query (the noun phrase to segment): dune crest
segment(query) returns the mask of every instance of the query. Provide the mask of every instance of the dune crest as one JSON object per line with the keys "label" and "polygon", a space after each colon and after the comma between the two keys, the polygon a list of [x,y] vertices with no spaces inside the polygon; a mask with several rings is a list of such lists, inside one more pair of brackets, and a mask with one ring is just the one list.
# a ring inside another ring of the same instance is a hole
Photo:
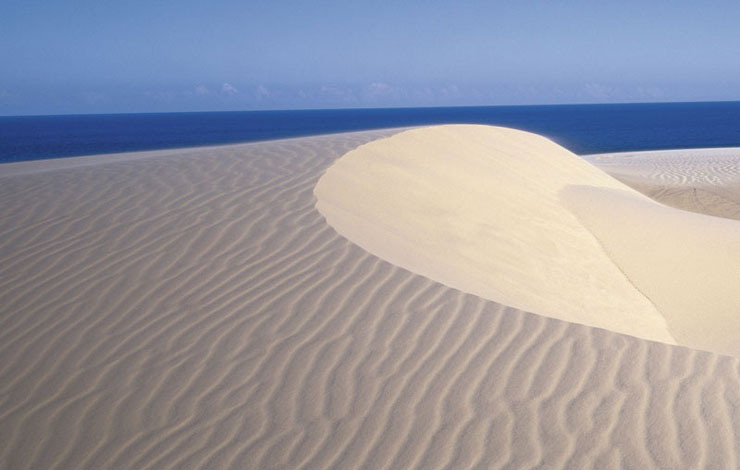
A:
{"label": "dune crest", "polygon": [[[659,276],[669,273],[665,266],[651,271],[654,258],[645,257],[644,266],[628,252],[634,245],[605,240],[609,230],[629,232],[624,223],[650,224],[648,215],[631,219],[626,211],[611,212],[607,203],[597,202],[601,217],[586,220],[593,195],[581,188],[612,194],[624,194],[650,214],[659,212],[679,226],[692,217],[711,218],[664,207],[627,186],[567,150],[541,136],[512,129],[471,125],[450,125],[410,130],[363,146],[346,154],[327,170],[315,189],[318,209],[339,233],[381,258],[452,287],[502,303],[555,318],[603,328],[651,340],[687,345],[727,353],[737,353],[727,343],[716,343],[716,335],[692,328],[695,322],[685,318],[695,311],[677,307],[674,302],[653,299],[656,289],[669,298],[671,287],[659,288]],[[728,227],[735,221],[723,221],[723,228],[714,232],[725,243],[739,236]],[[720,308],[731,309],[733,300],[724,294]],[[709,285],[701,295],[712,295],[714,287]],[[686,284],[669,284],[686,292]],[[697,237],[681,242],[700,243]],[[659,243],[655,238],[641,242]]]}
{"label": "dune crest", "polygon": [[740,356],[740,347],[737,334],[740,330],[740,231],[740,223],[734,220],[703,215],[671,208],[628,193],[599,188],[574,186],[566,189],[563,194],[564,201],[599,239],[610,256],[645,295],[649,297],[666,319],[672,334],[679,343],[696,348]]}

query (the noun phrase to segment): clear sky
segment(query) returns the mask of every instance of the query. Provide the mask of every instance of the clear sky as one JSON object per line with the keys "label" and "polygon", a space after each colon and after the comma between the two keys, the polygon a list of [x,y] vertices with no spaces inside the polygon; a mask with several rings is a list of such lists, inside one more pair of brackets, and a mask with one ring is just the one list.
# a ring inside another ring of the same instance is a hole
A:
{"label": "clear sky", "polygon": [[314,108],[631,102],[660,101],[740,100],[740,1],[499,1],[375,0],[371,1],[283,0],[262,1],[246,0],[0,0],[0,115]]}

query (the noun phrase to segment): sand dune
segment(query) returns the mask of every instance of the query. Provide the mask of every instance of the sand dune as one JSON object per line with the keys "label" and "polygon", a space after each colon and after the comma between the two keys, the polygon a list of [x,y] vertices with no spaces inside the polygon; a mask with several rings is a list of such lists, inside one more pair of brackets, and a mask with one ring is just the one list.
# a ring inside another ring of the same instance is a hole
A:
{"label": "sand dune", "polygon": [[[318,208],[333,227],[362,247],[384,259],[452,287],[519,308],[560,319],[608,329],[648,339],[739,355],[740,301],[740,222],[688,213],[658,204],[545,138],[523,131],[485,126],[442,126],[409,131],[361,147],[340,158],[324,175],[317,186]],[[705,308],[711,313],[695,314]]]}
{"label": "sand dune", "polygon": [[0,166],[0,469],[128,469],[629,468],[736,468],[740,452],[740,363],[734,358],[654,342],[523,312],[443,285],[382,260],[336,234],[315,208],[314,188],[321,174],[340,156],[362,144],[399,132],[395,129],[242,145],[65,160]]}

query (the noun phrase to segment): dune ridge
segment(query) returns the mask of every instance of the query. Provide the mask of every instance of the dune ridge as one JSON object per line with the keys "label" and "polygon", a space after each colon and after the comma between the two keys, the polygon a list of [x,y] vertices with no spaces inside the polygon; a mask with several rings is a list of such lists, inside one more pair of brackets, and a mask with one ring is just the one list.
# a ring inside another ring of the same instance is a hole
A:
{"label": "dune ridge", "polygon": [[598,238],[610,256],[666,318],[672,335],[681,344],[701,349],[735,355],[740,355],[740,249],[740,225],[738,221],[681,211],[620,192],[590,187],[570,187],[563,193],[566,204]]}
{"label": "dune ridge", "polygon": [[561,191],[573,184],[635,192],[563,148],[542,137],[527,132],[489,126],[453,125],[411,130],[355,149],[334,163],[316,184],[317,208],[334,228],[367,250],[387,260],[455,288],[522,309],[561,319],[605,328],[643,338],[675,343],[663,316],[604,251],[599,241],[561,201]]}
{"label": "dune ridge", "polygon": [[[473,125],[453,125],[412,130],[354,149],[329,168],[316,187],[317,208],[338,231],[380,257],[448,285],[499,302],[555,318],[606,328],[638,337],[740,356],[740,319],[740,222],[668,208],[645,196],[563,148],[538,135],[513,129]],[[718,182],[707,174],[667,171],[669,181],[677,174],[686,174],[679,184]],[[729,165],[715,165],[730,182],[738,178]],[[706,308],[710,313],[696,314]]]}
{"label": "dune ridge", "polygon": [[[538,135],[512,129],[474,125],[450,125],[411,130],[355,149],[331,166],[316,186],[317,208],[338,231],[380,257],[448,285],[502,303],[560,319],[601,327],[643,338],[736,355],[740,354],[737,336],[740,331],[740,225],[737,221],[684,212],[655,202],[554,143]],[[714,175],[693,171],[666,171],[662,178],[682,184],[710,184],[739,177],[730,164],[717,165],[716,160],[708,167],[720,170]],[[655,172],[637,173],[653,180]],[[617,172],[613,159],[603,158]],[[711,313],[697,315],[704,308]]]}
{"label": "dune ridge", "polygon": [[598,468],[735,468],[740,454],[740,363],[733,358],[650,341],[528,313],[452,289],[380,259],[338,235],[315,208],[314,188],[321,174],[339,157],[358,146],[400,132],[387,130],[148,154],[145,158],[106,158],[56,162],[52,170],[39,161],[19,174],[0,164],[0,437],[0,469],[159,469]]}

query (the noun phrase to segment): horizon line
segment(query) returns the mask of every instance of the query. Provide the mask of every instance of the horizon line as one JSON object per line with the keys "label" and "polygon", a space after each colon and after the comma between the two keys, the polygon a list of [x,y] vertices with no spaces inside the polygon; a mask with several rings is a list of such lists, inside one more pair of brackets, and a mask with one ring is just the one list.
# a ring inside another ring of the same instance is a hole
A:
{"label": "horizon line", "polygon": [[264,109],[222,110],[194,111],[195,110],[174,111],[113,112],[95,113],[67,113],[45,114],[0,114],[0,118],[29,117],[96,116],[143,115],[186,114],[229,113],[258,113],[328,111],[348,111],[352,110],[361,111],[365,110],[436,109],[483,108],[510,108],[543,107],[574,106],[582,107],[599,106],[605,106],[667,104],[691,104],[740,103],[740,100],[684,100],[680,101],[646,101],[624,102],[582,103],[554,103],[532,104],[468,105],[446,106],[394,106],[360,107],[310,108],[286,108]]}

